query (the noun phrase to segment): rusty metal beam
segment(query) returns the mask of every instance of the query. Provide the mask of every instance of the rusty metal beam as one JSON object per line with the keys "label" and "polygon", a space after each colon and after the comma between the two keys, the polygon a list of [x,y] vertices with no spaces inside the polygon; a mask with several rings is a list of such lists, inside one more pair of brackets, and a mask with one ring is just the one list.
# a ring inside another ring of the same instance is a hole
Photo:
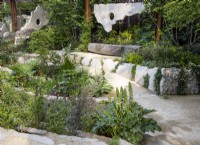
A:
{"label": "rusty metal beam", "polygon": [[17,31],[17,13],[16,4],[16,0],[10,0],[11,9],[12,23],[12,31],[15,32]]}
{"label": "rusty metal beam", "polygon": [[91,20],[91,13],[90,0],[85,0],[85,12],[86,18],[86,22],[89,24]]}
{"label": "rusty metal beam", "polygon": [[3,0],[0,0],[0,6],[3,2]]}
{"label": "rusty metal beam", "polygon": [[155,33],[156,41],[159,42],[161,37],[162,21],[162,17],[161,14],[157,13],[156,16],[157,20],[156,25],[156,29]]}

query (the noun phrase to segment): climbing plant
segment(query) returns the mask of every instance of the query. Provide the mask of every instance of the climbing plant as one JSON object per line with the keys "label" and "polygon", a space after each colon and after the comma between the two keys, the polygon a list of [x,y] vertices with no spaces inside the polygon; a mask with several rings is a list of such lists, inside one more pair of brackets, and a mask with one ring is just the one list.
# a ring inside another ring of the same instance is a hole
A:
{"label": "climbing plant", "polygon": [[158,68],[156,75],[155,73],[154,82],[154,86],[156,94],[158,94],[159,96],[160,92],[160,82],[162,78],[162,75],[161,68]]}
{"label": "climbing plant", "polygon": [[181,70],[179,73],[178,81],[177,94],[180,95],[184,95],[185,93],[186,81],[185,83],[186,73],[185,71],[182,67]]}

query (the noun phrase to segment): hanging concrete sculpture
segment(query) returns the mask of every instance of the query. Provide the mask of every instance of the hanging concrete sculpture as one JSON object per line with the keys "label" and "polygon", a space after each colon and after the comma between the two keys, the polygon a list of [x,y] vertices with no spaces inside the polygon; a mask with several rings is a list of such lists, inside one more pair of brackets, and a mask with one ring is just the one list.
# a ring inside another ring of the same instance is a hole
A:
{"label": "hanging concrete sculpture", "polygon": [[36,11],[31,12],[31,16],[28,22],[29,23],[24,24],[26,25],[22,27],[21,30],[21,31],[24,30],[31,29],[38,30],[42,28],[44,26],[48,24],[47,13],[42,7],[38,6],[37,6],[35,10]]}
{"label": "hanging concrete sculpture", "polygon": [[31,16],[23,16],[26,20],[25,26],[21,27],[20,31],[17,31],[15,35],[15,45],[22,43],[24,40],[28,39],[33,31],[38,30],[39,30],[44,26],[48,24],[48,20],[47,15],[49,14],[45,11],[44,10],[41,6],[37,6],[35,10],[36,11],[31,12]]}
{"label": "hanging concrete sculpture", "polygon": [[127,3],[109,4],[95,4],[94,7],[94,13],[96,18],[98,22],[102,24],[105,30],[105,31],[110,32],[112,29],[112,25],[116,24],[117,21],[122,20],[126,17],[124,16],[132,16],[132,15],[141,13],[144,8],[144,4],[140,2],[136,2],[138,3]]}

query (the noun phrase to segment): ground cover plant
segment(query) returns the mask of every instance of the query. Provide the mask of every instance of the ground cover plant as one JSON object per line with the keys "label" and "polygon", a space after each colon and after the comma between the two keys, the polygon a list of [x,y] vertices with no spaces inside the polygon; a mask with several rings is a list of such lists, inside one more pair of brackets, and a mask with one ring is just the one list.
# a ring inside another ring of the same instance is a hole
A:
{"label": "ground cover plant", "polygon": [[[82,130],[114,138],[110,144],[119,144],[119,137],[132,143],[137,144],[141,142],[145,133],[148,132],[160,131],[160,128],[155,120],[147,118],[147,114],[156,111],[145,109],[132,99],[133,94],[131,85],[129,82],[129,92],[122,88],[116,91],[116,95],[113,100],[110,98],[108,102],[96,103],[93,97],[98,97],[105,93],[109,93],[113,88],[107,81],[104,76],[104,72],[99,76],[92,76],[87,72],[83,70],[77,69],[76,64],[68,58],[68,53],[75,50],[83,51],[87,51],[87,45],[91,42],[125,45],[141,44],[142,48],[137,52],[131,53],[123,56],[113,72],[118,68],[119,64],[126,62],[135,64],[132,68],[132,76],[134,80],[136,72],[136,65],[141,65],[159,68],[155,76],[154,82],[156,94],[160,94],[160,83],[162,76],[161,67],[176,67],[181,68],[178,84],[177,92],[180,94],[185,94],[185,68],[192,70],[196,75],[198,87],[200,93],[200,64],[199,9],[200,2],[194,1],[182,1],[178,0],[165,1],[160,1],[154,0],[150,1],[144,0],[145,9],[141,16],[141,26],[137,26],[133,25],[125,30],[120,30],[120,22],[113,26],[113,30],[109,33],[105,32],[102,26],[97,23],[93,13],[90,23],[86,23],[84,16],[84,1],[67,1],[63,0],[55,1],[45,1],[39,0],[32,2],[18,4],[19,12],[29,13],[34,9],[37,4],[41,4],[49,14],[49,24],[38,31],[33,32],[29,39],[20,45],[14,46],[12,41],[4,41],[0,40],[0,66],[8,67],[14,72],[10,74],[0,71],[0,126],[6,128],[19,129],[20,126],[34,127],[40,129],[45,129],[60,134],[65,134],[76,135],[77,130]],[[25,64],[17,64],[14,55],[17,50],[28,53],[37,53],[39,56],[36,61]],[[155,38],[154,32],[157,27],[154,14],[162,16],[162,27],[160,39]],[[1,4],[0,19],[9,15],[8,3],[3,6]],[[118,0],[91,0],[91,7],[95,3],[114,3]],[[148,89],[149,81],[149,76],[144,76],[145,86]],[[61,50],[65,51],[64,56],[61,56],[53,50]],[[49,95],[54,95],[56,99],[52,100],[47,99]]]}
{"label": "ground cover plant", "polygon": [[113,100],[110,99],[108,103],[107,103],[104,108],[102,112],[102,110],[97,113],[96,120],[94,123],[93,131],[100,134],[112,137],[117,137],[117,136],[130,142],[134,144],[137,144],[142,141],[143,137],[143,133],[148,132],[153,132],[157,130],[159,132],[160,128],[157,124],[157,122],[152,119],[144,117],[146,115],[156,110],[149,110],[145,109],[132,99],[132,96],[130,96],[131,92],[129,94],[129,98],[126,89],[122,89],[116,91],[117,93]]}

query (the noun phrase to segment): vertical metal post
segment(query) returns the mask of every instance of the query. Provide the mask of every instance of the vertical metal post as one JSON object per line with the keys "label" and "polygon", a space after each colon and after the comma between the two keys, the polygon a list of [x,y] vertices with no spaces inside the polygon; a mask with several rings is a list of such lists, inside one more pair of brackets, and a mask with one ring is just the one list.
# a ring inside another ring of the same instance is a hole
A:
{"label": "vertical metal post", "polygon": [[0,0],[0,6],[3,2],[3,0]]}
{"label": "vertical metal post", "polygon": [[157,18],[156,31],[155,30],[156,41],[159,42],[161,37],[161,33],[162,23],[162,18],[161,14],[157,13],[156,16]]}
{"label": "vertical metal post", "polygon": [[12,22],[12,31],[15,32],[17,31],[17,15],[16,4],[16,0],[10,0],[11,8]]}
{"label": "vertical metal post", "polygon": [[86,18],[86,22],[89,24],[91,20],[91,13],[90,0],[85,0],[85,12]]}

